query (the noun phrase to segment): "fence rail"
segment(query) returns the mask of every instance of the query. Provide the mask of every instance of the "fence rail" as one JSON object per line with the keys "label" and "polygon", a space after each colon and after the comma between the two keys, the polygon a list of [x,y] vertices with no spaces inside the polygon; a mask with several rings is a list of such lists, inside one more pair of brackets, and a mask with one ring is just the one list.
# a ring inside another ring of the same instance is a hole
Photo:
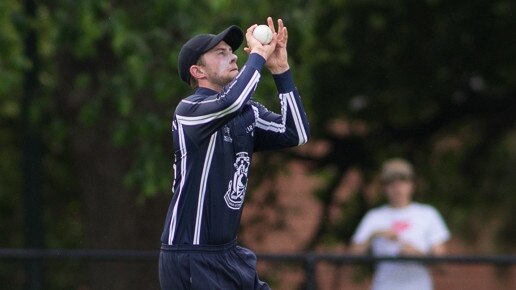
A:
{"label": "fence rail", "polygon": [[[336,263],[367,263],[383,261],[400,261],[430,263],[465,264],[516,265],[516,255],[458,255],[436,256],[405,256],[401,257],[387,256],[379,256],[357,255],[334,253],[326,253],[306,252],[308,253],[276,254],[258,253],[257,255],[260,260],[279,262],[291,262],[324,261]],[[151,250],[123,250],[101,249],[30,249],[8,248],[0,248],[0,259],[69,259],[117,261],[148,261],[157,260],[159,256],[159,251]]]}
{"label": "fence rail", "polygon": [[[395,257],[391,256],[374,256],[354,255],[335,253],[323,253],[309,252],[307,253],[279,254],[272,254],[262,253],[257,254],[259,260],[267,262],[299,263],[304,265],[306,277],[306,286],[307,290],[316,290],[316,284],[315,271],[317,262],[327,262],[339,264],[350,264],[371,263],[383,261],[412,262],[418,262],[430,264],[436,264],[440,263],[451,264],[483,264],[495,266],[512,266],[516,265],[516,255],[458,255],[436,256],[426,256],[422,257],[416,256]],[[129,261],[137,262],[140,261],[157,261],[159,256],[159,251],[147,250],[77,249],[28,249],[0,248],[0,260],[24,260],[28,261],[41,260],[88,260],[112,262]]]}

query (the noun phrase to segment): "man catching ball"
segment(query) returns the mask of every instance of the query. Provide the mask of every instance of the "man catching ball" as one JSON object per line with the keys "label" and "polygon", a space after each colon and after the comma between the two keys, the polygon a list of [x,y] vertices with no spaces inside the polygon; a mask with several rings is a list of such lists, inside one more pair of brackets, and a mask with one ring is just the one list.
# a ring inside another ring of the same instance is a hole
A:
{"label": "man catching ball", "polygon": [[[237,234],[245,197],[253,152],[291,147],[307,143],[309,136],[309,125],[299,94],[294,84],[288,61],[287,47],[288,33],[281,20],[277,21],[278,29],[277,33],[271,17],[266,20],[274,35],[269,44],[263,44],[252,35],[256,24],[247,29],[246,35],[248,59],[240,71],[237,65],[237,56],[233,53],[242,43],[244,35],[238,26],[231,26],[217,35],[207,34],[195,36],[184,44],[179,54],[178,67],[180,78],[195,89],[193,94],[182,100],[176,108],[172,123],[174,158],[174,172],[173,195],[165,221],[159,265],[160,284],[163,290],[182,289],[247,289],[270,289],[267,284],[259,280],[256,270],[256,255],[248,249],[237,246]],[[263,65],[271,72],[277,88],[281,105],[281,114],[273,113],[251,98],[259,82]]]}

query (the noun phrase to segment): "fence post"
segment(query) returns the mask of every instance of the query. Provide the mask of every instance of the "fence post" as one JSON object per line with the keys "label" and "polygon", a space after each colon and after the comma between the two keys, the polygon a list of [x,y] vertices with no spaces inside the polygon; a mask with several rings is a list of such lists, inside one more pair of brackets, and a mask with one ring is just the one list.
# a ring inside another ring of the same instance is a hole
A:
{"label": "fence post", "polygon": [[317,288],[316,282],[315,271],[316,258],[314,254],[310,253],[305,256],[305,264],[306,284],[306,289],[309,290],[316,290]]}
{"label": "fence post", "polygon": [[[39,84],[38,78],[39,66],[39,58],[37,45],[38,41],[36,26],[36,20],[37,4],[35,0],[23,0],[25,17],[28,19],[19,27],[24,39],[24,52],[25,56],[32,64],[31,68],[25,72],[23,84],[23,95],[21,107],[22,111],[21,116],[21,130],[23,146],[23,159],[22,163],[23,173],[25,222],[24,220],[25,232],[24,234],[26,247],[40,249],[44,246],[43,219],[41,188],[41,140],[39,134],[39,120],[34,120],[34,114],[31,113],[34,106],[34,99],[38,96]],[[39,290],[43,289],[44,272],[42,259],[27,259],[25,265],[26,276],[24,289],[33,290]]]}

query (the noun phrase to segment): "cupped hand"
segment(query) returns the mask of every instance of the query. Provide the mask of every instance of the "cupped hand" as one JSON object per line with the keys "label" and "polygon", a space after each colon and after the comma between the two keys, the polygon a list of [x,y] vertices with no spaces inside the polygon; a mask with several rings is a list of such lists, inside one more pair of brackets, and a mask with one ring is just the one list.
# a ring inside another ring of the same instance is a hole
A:
{"label": "cupped hand", "polygon": [[257,26],[257,24],[254,24],[247,29],[245,37],[246,37],[247,46],[243,49],[247,54],[254,53],[260,54],[267,61],[274,52],[276,48],[277,44],[278,37],[277,33],[273,30],[273,36],[271,42],[268,44],[263,44],[258,41],[253,35],[254,30]]}
{"label": "cupped hand", "polygon": [[288,56],[287,49],[288,35],[288,31],[283,22],[282,19],[278,19],[278,29],[277,34],[276,32],[272,18],[268,16],[267,21],[269,28],[274,32],[272,33],[277,35],[277,43],[275,49],[268,59],[267,58],[266,67],[274,74],[279,74],[284,72],[289,69]]}

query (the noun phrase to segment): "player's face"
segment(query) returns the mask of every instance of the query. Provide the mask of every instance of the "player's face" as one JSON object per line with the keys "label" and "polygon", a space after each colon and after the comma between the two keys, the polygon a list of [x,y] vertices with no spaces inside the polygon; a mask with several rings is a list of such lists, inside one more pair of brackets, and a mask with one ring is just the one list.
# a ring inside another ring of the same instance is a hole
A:
{"label": "player's face", "polygon": [[409,205],[412,199],[413,187],[413,183],[411,180],[401,179],[397,179],[392,181],[385,185],[385,192],[387,195],[390,205],[394,207],[403,207]]}
{"label": "player's face", "polygon": [[216,85],[222,87],[226,85],[232,81],[238,74],[237,57],[233,52],[230,46],[223,41],[216,46],[212,49],[204,54],[201,61],[206,77],[207,81]]}

